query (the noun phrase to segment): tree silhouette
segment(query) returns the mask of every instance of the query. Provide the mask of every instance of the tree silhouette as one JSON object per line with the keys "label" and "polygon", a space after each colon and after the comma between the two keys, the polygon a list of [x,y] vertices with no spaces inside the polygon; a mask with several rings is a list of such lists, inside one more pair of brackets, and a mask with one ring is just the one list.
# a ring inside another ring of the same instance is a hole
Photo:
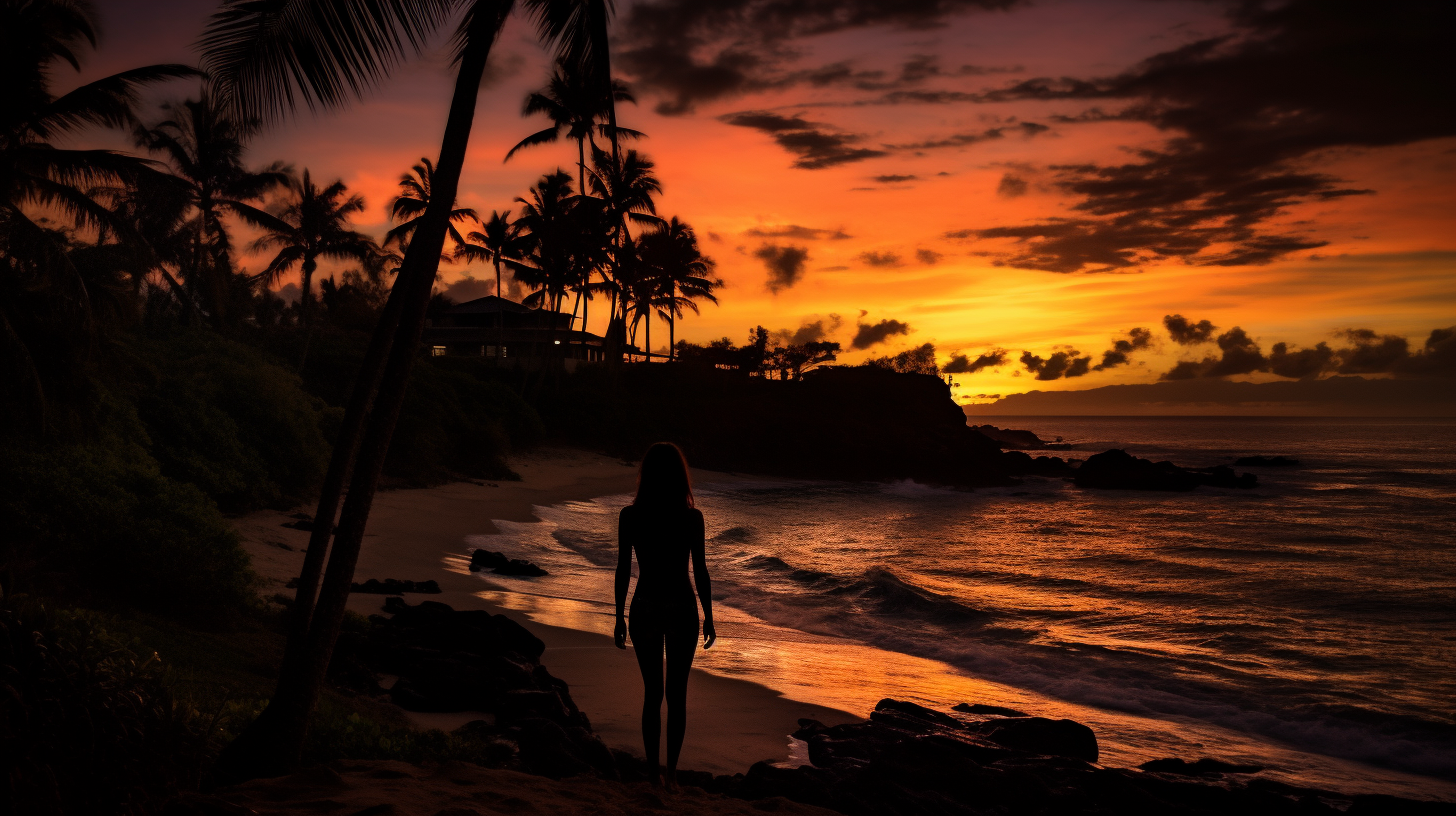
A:
{"label": "tree silhouette", "polygon": [[311,284],[320,258],[366,262],[380,251],[371,238],[348,228],[350,215],[364,211],[365,203],[359,195],[346,196],[347,188],[341,180],[322,188],[313,183],[309,171],[305,169],[301,177],[291,177],[288,184],[293,196],[286,209],[265,225],[269,231],[254,242],[251,248],[255,251],[278,251],[257,278],[264,285],[269,287],[296,265],[301,266],[301,287],[300,316],[303,323],[309,323],[313,298]]}
{"label": "tree silhouette", "polygon": [[[629,224],[648,229],[660,228],[664,222],[656,214],[655,196],[662,192],[661,185],[654,172],[655,164],[644,155],[635,150],[630,150],[614,159],[612,155],[600,150],[594,150],[591,183],[594,192],[601,200],[612,231],[611,240],[621,251],[613,253],[609,272],[601,287],[612,295],[609,327],[615,323],[617,303],[623,292],[620,259],[635,257],[623,247],[624,238],[630,237]],[[635,274],[632,279],[641,280],[642,274]]]}
{"label": "tree silhouette", "polygon": [[[501,266],[505,260],[519,261],[528,248],[528,240],[523,234],[521,225],[511,220],[510,209],[503,212],[493,211],[490,218],[482,223],[482,230],[469,233],[466,241],[457,245],[456,256],[467,261],[483,260],[492,264],[495,272],[495,292],[497,297],[502,297]],[[504,312],[498,317],[498,341],[496,345],[496,356],[500,358],[504,343]]]}
{"label": "tree silhouette", "polygon": [[[418,227],[428,208],[432,193],[435,170],[433,163],[426,157],[422,157],[419,163],[413,166],[411,172],[403,174],[399,182],[401,192],[390,204],[390,218],[400,223],[386,234],[384,246],[398,245],[406,248],[410,237]],[[469,208],[451,208],[446,232],[457,247],[464,245],[465,239],[454,225],[460,222],[479,221],[476,211]]]}
{"label": "tree silhouette", "polygon": [[618,101],[636,102],[624,83],[617,80],[604,83],[586,74],[578,64],[560,60],[544,88],[528,95],[523,106],[522,115],[527,117],[544,112],[552,122],[550,126],[528,136],[508,151],[505,161],[523,148],[557,142],[563,134],[578,144],[578,189],[586,191],[586,144],[590,141],[595,151],[594,134],[599,133],[609,138],[615,133],[618,137],[641,138],[645,134],[629,129],[612,130],[612,126],[602,123]]}
{"label": "tree silhouette", "polygon": [[[416,355],[467,148],[482,77],[492,47],[515,3],[510,0],[337,0],[333,2],[225,0],[203,36],[204,63],[232,106],[269,119],[293,112],[299,102],[311,107],[337,108],[371,88],[453,14],[459,19],[454,38],[455,86],[433,180],[432,197],[408,247],[389,298],[366,354],[345,412],[321,494],[292,612],[291,630],[276,691],[262,715],[221,755],[215,775],[222,780],[290,770],[298,764],[309,717],[316,703],[343,616],[368,514]],[[605,0],[521,0],[535,15],[542,38],[579,65],[598,66],[600,76],[611,77],[605,28],[610,12]],[[345,479],[351,480],[347,500],[338,511]],[[330,553],[331,520],[339,518]]]}
{"label": "tree silhouette", "polygon": [[[41,424],[45,426],[46,372],[65,368],[75,358],[57,356],[45,346],[53,326],[64,326],[81,354],[94,324],[87,281],[69,256],[71,229],[111,228],[114,233],[130,233],[128,223],[98,198],[98,193],[155,172],[142,160],[107,150],[79,150],[57,146],[56,141],[89,127],[122,128],[134,122],[133,106],[142,87],[167,79],[198,75],[195,69],[180,65],[158,65],[134,69],[92,81],[57,97],[51,89],[56,63],[64,62],[79,72],[84,48],[96,47],[96,17],[90,6],[73,0],[13,0],[0,4],[0,180],[0,349],[7,380],[17,391],[26,391]],[[64,219],[59,226],[46,223],[48,217]]]}
{"label": "tree silhouette", "polygon": [[278,227],[272,215],[251,204],[271,190],[289,183],[288,169],[278,161],[259,173],[245,169],[242,159],[246,130],[216,105],[213,95],[204,92],[198,99],[164,105],[171,117],[150,128],[138,128],[135,133],[136,144],[154,154],[163,157],[192,216],[183,227],[190,236],[190,253],[180,266],[182,277],[192,293],[208,304],[215,326],[227,323],[233,283],[231,239],[223,216],[234,216],[256,227],[267,229]]}
{"label": "tree silhouette", "polygon": [[724,282],[710,276],[715,265],[711,258],[702,255],[692,228],[674,216],[661,231],[645,235],[642,239],[642,253],[656,281],[648,305],[667,321],[669,326],[669,357],[675,356],[675,320],[683,316],[684,308],[699,313],[696,300],[702,299],[717,304],[713,291],[721,287]]}

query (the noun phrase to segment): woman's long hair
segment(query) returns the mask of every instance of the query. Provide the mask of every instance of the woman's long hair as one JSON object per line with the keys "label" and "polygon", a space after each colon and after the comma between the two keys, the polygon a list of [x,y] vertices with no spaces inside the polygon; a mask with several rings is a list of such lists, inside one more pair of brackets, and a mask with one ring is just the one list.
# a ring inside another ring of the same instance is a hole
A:
{"label": "woman's long hair", "polygon": [[661,442],[652,445],[645,454],[639,471],[638,488],[633,504],[666,507],[680,506],[695,507],[687,464],[681,450],[673,443]]}

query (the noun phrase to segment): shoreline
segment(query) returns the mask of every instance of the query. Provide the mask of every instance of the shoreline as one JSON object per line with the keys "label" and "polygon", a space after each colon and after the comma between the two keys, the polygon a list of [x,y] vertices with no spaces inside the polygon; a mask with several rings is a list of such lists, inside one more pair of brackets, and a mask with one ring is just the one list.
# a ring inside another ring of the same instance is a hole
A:
{"label": "shoreline", "polygon": [[[832,724],[860,722],[883,696],[940,708],[959,702],[991,703],[1089,724],[1104,739],[1104,764],[1130,768],[1150,758],[1208,755],[1269,765],[1267,776],[1289,783],[1456,800],[1456,788],[1437,779],[1321,755],[1181,717],[1148,717],[1056,699],[1028,689],[964,673],[932,659],[830,637],[804,639],[791,630],[752,634],[766,623],[726,607],[719,613],[720,648],[698,654],[689,696],[689,731],[680,767],[732,775],[759,760],[790,760],[790,738],[801,716]],[[355,578],[437,579],[442,595],[405,596],[409,603],[436,599],[459,609],[483,609],[521,621],[548,645],[541,662],[571,687],[573,696],[606,744],[641,757],[639,678],[632,655],[612,647],[609,620],[595,604],[552,594],[550,584],[468,572],[469,537],[516,532],[491,522],[497,520],[533,529],[576,503],[633,492],[636,469],[613,458],[557,447],[513,460],[522,482],[456,482],[432,488],[392,490],[377,496]],[[306,542],[308,534],[278,526],[292,517],[282,513],[255,513],[237,522],[255,525],[247,540],[261,574],[270,560],[277,587],[296,573],[303,553],[282,551],[269,541]],[[478,717],[470,714],[418,714],[400,711],[418,727],[450,730]],[[760,482],[764,478],[694,470],[694,482],[705,487]],[[355,593],[348,608],[365,615],[379,612],[384,596]],[[866,685],[863,671],[869,666],[879,681]],[[1300,755],[1296,765],[1279,761]],[[782,636],[795,640],[785,651]]]}
{"label": "shoreline", "polygon": [[[610,637],[595,632],[545,624],[481,597],[497,591],[469,573],[467,536],[498,533],[495,521],[538,523],[534,508],[634,491],[636,468],[609,457],[572,449],[548,448],[511,459],[511,465],[523,478],[518,482],[454,482],[430,488],[405,488],[379,492],[375,498],[355,574],[358,583],[368,579],[436,580],[442,593],[404,596],[407,602],[439,601],[460,610],[479,609],[508,616],[523,624],[547,644],[541,662],[570,686],[573,698],[590,719],[594,730],[607,745],[642,756],[640,727],[641,681],[633,653],[616,649]],[[694,666],[689,687],[688,733],[679,767],[721,774],[741,773],[758,760],[785,761],[790,757],[791,738],[800,717],[814,718],[829,725],[859,721],[852,713],[789,698],[763,684],[716,674]],[[290,593],[284,585],[299,572],[309,533],[282,526],[293,518],[288,511],[256,511],[232,520],[263,583],[259,594]],[[451,730],[482,715],[470,713],[424,714],[400,710],[416,727]],[[347,608],[362,615],[380,614],[386,595],[352,593]],[[693,470],[696,485],[745,480],[732,474]]]}

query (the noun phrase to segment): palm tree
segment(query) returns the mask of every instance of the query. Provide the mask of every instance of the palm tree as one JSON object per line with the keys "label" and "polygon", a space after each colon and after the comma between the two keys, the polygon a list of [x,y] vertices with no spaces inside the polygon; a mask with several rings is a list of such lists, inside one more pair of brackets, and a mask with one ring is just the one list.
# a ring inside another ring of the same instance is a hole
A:
{"label": "palm tree", "polygon": [[170,118],[150,128],[138,128],[134,134],[137,145],[164,158],[192,215],[185,227],[191,238],[189,255],[180,266],[183,278],[194,298],[202,291],[216,326],[227,322],[232,288],[231,241],[223,216],[232,215],[256,227],[274,227],[272,216],[249,203],[288,183],[288,169],[279,161],[260,172],[247,171],[242,161],[247,128],[232,120],[217,104],[212,95],[205,92],[198,99],[165,105]]}
{"label": "palm tree", "polygon": [[[495,273],[495,292],[497,297],[502,297],[501,267],[504,260],[519,261],[527,248],[527,240],[519,223],[511,220],[510,209],[503,212],[492,211],[491,217],[482,224],[482,230],[468,234],[467,241],[457,244],[456,257],[469,261],[482,260],[492,263]],[[502,313],[498,321],[498,342],[496,346],[496,357],[500,358],[504,343],[504,318]]]}
{"label": "palm tree", "polygon": [[349,217],[365,209],[364,200],[358,195],[345,196],[347,188],[341,180],[319,189],[313,182],[306,168],[301,177],[291,177],[288,184],[294,198],[277,218],[270,216],[264,224],[270,230],[252,244],[252,251],[278,250],[273,258],[258,276],[259,283],[270,287],[297,264],[301,264],[301,287],[300,316],[303,323],[308,324],[313,297],[311,283],[319,259],[356,260],[365,263],[381,252],[370,237],[348,228]]}
{"label": "palm tree", "polygon": [[[663,221],[657,216],[654,197],[662,192],[661,184],[654,173],[655,164],[643,154],[631,149],[615,159],[603,151],[594,149],[593,156],[594,169],[591,178],[592,190],[602,200],[606,215],[612,224],[614,245],[620,245],[623,239],[630,235],[629,224],[651,229],[661,228]],[[616,297],[622,288],[619,282],[608,282],[607,289],[613,293],[609,326],[616,315]],[[620,269],[614,268],[611,274],[614,279],[620,277]],[[614,254],[613,263],[620,257]]]}
{"label": "palm tree", "polygon": [[[128,225],[92,193],[99,189],[118,188],[154,171],[145,160],[107,150],[82,150],[59,147],[53,142],[92,127],[120,128],[131,124],[137,93],[145,86],[162,80],[198,75],[195,69],[179,65],[158,65],[130,70],[90,82],[57,97],[51,90],[55,64],[63,61],[79,72],[83,49],[96,47],[96,16],[89,5],[73,0],[0,0],[0,133],[0,351],[16,392],[28,391],[44,426],[45,378],[59,368],[37,364],[45,339],[31,331],[42,313],[50,316],[43,322],[65,327],[65,331],[83,340],[92,325],[91,303],[84,277],[69,257],[71,229],[91,230],[105,225],[126,233]],[[62,230],[47,222],[47,218],[60,218]]]}
{"label": "palm tree", "polygon": [[[685,307],[698,314],[697,298],[717,304],[717,298],[712,292],[723,285],[722,281],[710,276],[715,265],[712,259],[702,255],[692,228],[674,216],[661,231],[643,236],[642,251],[650,268],[654,271],[656,284],[648,302],[649,308],[655,308],[658,314],[668,321],[670,335],[668,348],[670,359],[675,356],[675,320],[683,315]],[[649,312],[649,341],[651,316]]]}
{"label": "palm tree", "polygon": [[[399,184],[402,192],[390,204],[390,218],[401,223],[386,233],[384,247],[394,244],[406,247],[410,238],[418,227],[429,205],[435,172],[434,164],[426,157],[422,157],[419,163],[413,166],[412,172],[402,175]],[[447,233],[457,248],[465,244],[465,240],[455,226],[456,222],[479,221],[476,211],[469,208],[455,208],[450,211],[447,229]]]}
{"label": "palm tree", "polygon": [[618,137],[640,138],[645,134],[629,129],[612,130],[608,124],[598,124],[619,101],[636,102],[625,84],[617,80],[604,84],[584,73],[578,65],[564,60],[559,62],[545,88],[528,95],[523,106],[522,116],[545,113],[552,122],[550,126],[528,136],[509,150],[505,157],[507,161],[522,148],[557,142],[564,131],[567,138],[576,141],[578,149],[578,190],[586,191],[586,145],[589,140],[596,151],[594,134],[598,132],[609,138],[615,133]]}
{"label": "palm tree", "polygon": [[[481,80],[493,45],[514,5],[513,0],[340,0],[324,3],[301,0],[225,0],[203,36],[204,63],[231,105],[252,115],[275,118],[294,111],[299,100],[311,107],[340,107],[378,82],[455,12],[461,12],[454,39],[456,80],[433,181],[432,197],[408,247],[395,284],[365,356],[341,425],[324,484],[294,603],[290,633],[276,691],[262,715],[220,757],[215,776],[221,780],[289,770],[298,764],[309,718],[316,703],[341,624],[368,515],[416,355],[472,127]],[[605,28],[611,11],[606,0],[521,0],[536,16],[541,37],[580,65],[597,67],[598,76],[611,77]],[[339,510],[345,480],[351,481],[347,500]],[[330,552],[331,519],[339,518]],[[615,143],[615,109],[608,113]]]}

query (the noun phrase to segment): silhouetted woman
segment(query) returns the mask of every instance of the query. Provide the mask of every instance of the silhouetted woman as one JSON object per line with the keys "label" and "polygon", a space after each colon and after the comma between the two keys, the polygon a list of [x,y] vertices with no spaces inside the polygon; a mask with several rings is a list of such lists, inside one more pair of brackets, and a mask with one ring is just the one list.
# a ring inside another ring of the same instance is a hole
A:
{"label": "silhouetted woman", "polygon": [[[706,568],[703,515],[694,506],[687,466],[680,450],[670,443],[657,443],[648,450],[642,462],[635,501],[621,510],[619,521],[619,557],[615,581],[616,611],[615,644],[625,650],[629,631],[644,682],[643,727],[644,748],[657,785],[662,782],[659,761],[660,708],[665,693],[668,711],[667,724],[668,746],[667,763],[668,783],[675,783],[675,773],[685,732],[687,683],[699,635],[698,599],[702,604],[704,649],[711,647],[716,639],[708,573]],[[630,606],[630,625],[624,615],[634,549],[638,564],[638,583]],[[689,557],[693,565],[694,582],[688,578]],[[664,653],[666,657],[664,688]]]}

